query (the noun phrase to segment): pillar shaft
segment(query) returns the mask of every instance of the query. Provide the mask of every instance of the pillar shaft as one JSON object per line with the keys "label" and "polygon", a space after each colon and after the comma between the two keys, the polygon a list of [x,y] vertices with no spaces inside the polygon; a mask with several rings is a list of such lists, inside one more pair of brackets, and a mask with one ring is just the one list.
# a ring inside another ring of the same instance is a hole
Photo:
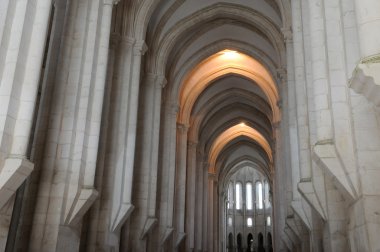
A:
{"label": "pillar shaft", "polygon": [[313,83],[313,92],[315,108],[315,117],[317,136],[317,142],[327,142],[333,140],[333,134],[331,112],[331,108],[329,102],[330,83],[328,77],[328,71],[326,49],[326,36],[324,16],[324,5],[322,0],[309,0],[309,7],[310,22],[311,44],[312,67]]}
{"label": "pillar shaft", "polygon": [[356,14],[357,24],[359,36],[360,46],[360,50],[362,58],[365,58],[380,54],[380,11],[380,1],[376,0],[355,0]]}
{"label": "pillar shaft", "polygon": [[303,34],[302,13],[301,0],[295,0],[291,2],[292,6],[293,34],[294,60],[294,66],[296,101],[297,122],[298,130],[299,158],[299,166],[300,170],[299,175],[301,179],[311,179],[311,167],[309,129],[309,123],[307,93],[305,73],[304,47]]}

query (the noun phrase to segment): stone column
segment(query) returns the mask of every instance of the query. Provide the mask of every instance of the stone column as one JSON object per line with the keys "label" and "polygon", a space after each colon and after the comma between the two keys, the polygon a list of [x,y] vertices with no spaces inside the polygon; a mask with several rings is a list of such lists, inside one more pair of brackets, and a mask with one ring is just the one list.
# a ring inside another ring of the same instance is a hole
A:
{"label": "stone column", "polygon": [[[205,167],[207,164],[205,165],[205,158],[203,153],[199,152],[197,153],[198,159],[197,157],[196,178],[197,176],[196,185],[196,206],[195,211],[196,209],[195,216],[196,214],[195,221],[195,248],[194,246],[195,251],[197,251],[202,250],[203,242],[203,231],[204,229],[203,224],[204,220],[202,218],[204,217],[203,208],[203,201],[204,185]],[[206,167],[206,171],[207,173],[207,169]]]}
{"label": "stone column", "polygon": [[311,35],[311,46],[312,64],[313,86],[313,91],[316,119],[317,143],[323,144],[332,142],[333,136],[331,109],[329,104],[330,90],[330,84],[328,76],[328,71],[326,49],[326,35],[324,19],[324,5],[322,0],[309,0],[310,29]]}
{"label": "stone column", "polygon": [[197,144],[199,143],[192,141],[188,141],[187,164],[187,169],[186,167],[187,174],[186,179],[187,177],[187,182],[186,197],[187,201],[186,208],[186,231],[187,237],[186,241],[187,241],[186,249],[190,251],[194,250],[195,246],[195,227],[196,215],[195,217],[196,209],[196,190],[197,184],[196,186],[197,180],[196,172],[197,162]]}
{"label": "stone column", "polygon": [[207,240],[208,242],[207,251],[215,251],[214,244],[215,239],[214,232],[216,232],[217,231],[213,229],[214,225],[214,217],[219,209],[215,208],[216,206],[214,201],[215,187],[214,185],[216,177],[215,179],[216,174],[208,173],[207,194],[208,194],[207,207],[208,210],[207,215],[207,223],[208,221],[207,229],[208,227],[207,234]]}
{"label": "stone column", "polygon": [[35,0],[33,1],[10,1],[8,7],[7,15],[4,32],[2,38],[2,45],[0,52],[3,56],[0,60],[0,72],[2,73],[0,81],[0,99],[1,103],[0,110],[0,179],[1,183],[0,192],[0,208],[5,204],[31,172],[33,168],[33,164],[27,160],[27,150],[30,138],[33,119],[44,51],[51,5],[51,0]]}
{"label": "stone column", "polygon": [[357,28],[359,36],[360,54],[361,59],[353,73],[353,75],[350,81],[350,87],[354,89],[357,93],[361,93],[370,101],[378,107],[380,106],[380,38],[380,2],[376,0],[355,0],[355,8],[356,12]]}
{"label": "stone column", "polygon": [[175,247],[178,249],[185,237],[185,232],[186,194],[186,183],[187,155],[187,142],[188,132],[189,126],[185,124],[177,124],[177,137],[176,160],[177,158],[176,167],[176,186],[175,201],[176,231]]}
{"label": "stone column", "polygon": [[37,93],[39,84],[42,64],[51,8],[51,0],[35,0],[33,1],[3,1],[0,5],[3,19],[0,28],[0,139],[0,220],[0,250],[5,250],[14,203],[12,196],[33,170],[34,164],[28,160],[28,148],[32,133],[31,129],[35,114]]}
{"label": "stone column", "polygon": [[146,245],[147,237],[157,223],[156,203],[157,191],[158,160],[159,150],[161,103],[161,97],[162,89],[166,83],[166,79],[162,76],[151,73],[146,74],[142,89],[143,93],[140,112],[142,117],[140,123],[141,132],[138,132],[143,135],[138,139],[137,148],[138,152],[136,156],[136,164],[134,192],[134,202],[138,211],[134,212],[131,218],[131,234],[132,245],[131,249],[134,251],[146,250]]}
{"label": "stone column", "polygon": [[45,158],[42,170],[37,202],[38,208],[35,213],[29,250],[34,251],[65,251],[78,249],[81,237],[77,235],[81,228],[81,223],[83,216],[96,199],[97,193],[94,187],[94,180],[100,130],[101,114],[104,94],[109,42],[112,6],[114,1],[106,0],[102,1],[81,1],[71,5],[67,11],[68,19],[60,63],[61,71],[57,73],[50,120],[48,139],[46,145]]}
{"label": "stone column", "polygon": [[161,197],[160,201],[159,232],[156,236],[155,241],[156,239],[155,249],[160,248],[161,251],[173,250],[174,213],[175,201],[175,183],[176,175],[175,171],[176,163],[175,165],[176,151],[176,142],[177,126],[176,121],[179,108],[178,104],[174,101],[168,101],[165,105],[164,127],[163,142],[163,154],[162,159],[160,189]]}
{"label": "stone column", "polygon": [[105,205],[109,197],[106,192],[107,185],[109,182],[110,173],[107,169],[107,161],[112,144],[110,140],[113,132],[110,132],[111,124],[111,107],[113,103],[112,91],[113,83],[113,77],[115,58],[115,50],[117,47],[121,37],[115,34],[111,34],[107,71],[106,86],[102,116],[102,122],[99,143],[99,148],[98,157],[95,180],[95,187],[99,193],[98,199],[90,209],[87,239],[87,251],[95,251],[99,249],[98,245],[100,242],[103,246],[107,245],[104,239],[104,232],[98,232],[108,226],[104,220],[108,217],[105,210]]}
{"label": "stone column", "polygon": [[199,195],[202,195],[202,205],[201,203],[202,211],[202,250],[207,250],[209,244],[208,237],[208,209],[207,207],[209,206],[208,199],[209,201],[208,194],[209,194],[208,189],[209,178],[208,177],[208,172],[209,166],[210,166],[208,162],[205,162],[203,168],[201,172],[203,173],[203,178],[202,176],[203,181],[201,181],[202,185],[202,193]]}
{"label": "stone column", "polygon": [[[301,0],[295,0],[291,2],[292,6],[293,36],[294,58],[294,66],[296,101],[296,105],[298,133],[299,155],[299,166],[300,170],[299,174],[301,179],[311,179],[310,151],[309,128],[308,124],[309,124],[307,93],[305,73],[304,48],[301,7]],[[292,182],[296,184],[296,181]]]}
{"label": "stone column", "polygon": [[359,34],[360,46],[360,50],[362,58],[366,58],[374,56],[380,54],[380,11],[380,1],[376,0],[355,0],[356,14],[357,25]]}
{"label": "stone column", "polygon": [[114,137],[114,142],[116,145],[115,151],[116,153],[115,160],[113,193],[112,198],[112,208],[110,228],[111,232],[117,233],[130,215],[134,208],[132,201],[133,171],[134,165],[135,147],[137,120],[138,102],[140,83],[140,79],[141,59],[147,48],[144,41],[137,41],[133,38],[129,37],[122,37],[119,50],[119,60],[117,68],[117,83],[116,87],[117,91],[117,104],[114,112],[115,114],[114,131],[119,132]]}

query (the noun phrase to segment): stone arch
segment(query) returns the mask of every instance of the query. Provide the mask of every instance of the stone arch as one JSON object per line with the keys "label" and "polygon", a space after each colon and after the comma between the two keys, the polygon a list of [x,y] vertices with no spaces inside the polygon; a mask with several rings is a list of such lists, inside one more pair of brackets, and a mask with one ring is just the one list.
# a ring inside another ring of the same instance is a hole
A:
{"label": "stone arch", "polygon": [[209,152],[209,173],[215,173],[215,166],[216,160],[218,156],[221,151],[226,145],[229,142],[233,139],[239,136],[245,136],[252,139],[254,141],[259,143],[265,151],[270,161],[273,161],[272,153],[271,148],[267,140],[256,130],[244,124],[239,124],[232,127],[224,132],[216,138]]}
{"label": "stone arch", "polygon": [[[185,34],[195,27],[202,23],[212,22],[222,16],[225,18],[229,18],[239,20],[253,26],[258,27],[270,40],[280,58],[281,65],[283,65],[285,56],[284,54],[285,48],[281,32],[276,25],[262,14],[252,9],[247,9],[235,4],[220,3],[208,7],[197,12],[185,18],[168,32],[162,41],[157,42],[152,49],[153,55],[159,55],[154,59],[153,59],[149,66],[149,71],[160,73],[164,76],[165,70],[165,63],[170,52],[182,34]],[[192,21],[197,19],[197,22]]]}
{"label": "stone arch", "polygon": [[246,55],[237,52],[233,59],[226,59],[227,55],[230,51],[226,50],[208,58],[201,63],[190,73],[184,81],[179,97],[181,110],[178,119],[181,123],[187,124],[190,116],[191,110],[198,97],[207,86],[215,80],[230,74],[234,74],[251,80],[257,84],[262,89],[270,103],[272,111],[272,119],[275,123],[280,120],[280,112],[277,105],[279,98],[277,87],[268,71],[257,61]]}

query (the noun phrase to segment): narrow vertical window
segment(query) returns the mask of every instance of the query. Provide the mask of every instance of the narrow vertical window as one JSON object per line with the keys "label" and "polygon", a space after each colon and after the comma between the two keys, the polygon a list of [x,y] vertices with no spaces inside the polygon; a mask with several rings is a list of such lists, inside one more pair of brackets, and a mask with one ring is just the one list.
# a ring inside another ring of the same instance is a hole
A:
{"label": "narrow vertical window", "polygon": [[265,202],[266,208],[269,208],[270,204],[269,199],[269,185],[267,181],[265,181],[264,184],[264,188]]}
{"label": "narrow vertical window", "polygon": [[228,217],[228,226],[232,226],[233,222],[232,217]]}
{"label": "narrow vertical window", "polygon": [[251,210],[253,209],[252,194],[252,183],[248,182],[246,185],[246,204],[247,210]]}
{"label": "narrow vertical window", "polygon": [[253,223],[252,218],[247,218],[247,227],[252,227],[253,225]]}
{"label": "narrow vertical window", "polygon": [[256,185],[256,205],[257,209],[263,209],[263,187],[261,182],[257,182]]}
{"label": "narrow vertical window", "polygon": [[268,216],[266,221],[267,223],[266,222],[267,226],[271,226],[271,218],[272,217]]}
{"label": "narrow vertical window", "polygon": [[236,182],[236,194],[235,199],[236,205],[236,209],[239,210],[242,208],[242,185],[239,181],[237,184]]}
{"label": "narrow vertical window", "polygon": [[233,182],[229,183],[228,192],[228,203],[227,208],[230,209],[232,208],[233,202],[233,183],[231,183]]}

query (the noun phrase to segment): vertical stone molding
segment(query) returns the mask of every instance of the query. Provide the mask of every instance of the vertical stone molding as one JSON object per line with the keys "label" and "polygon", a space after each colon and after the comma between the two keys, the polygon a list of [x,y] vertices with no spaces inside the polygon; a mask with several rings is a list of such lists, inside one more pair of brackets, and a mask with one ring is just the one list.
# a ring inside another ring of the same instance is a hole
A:
{"label": "vertical stone molding", "polygon": [[33,136],[32,126],[36,108],[37,92],[40,81],[43,56],[43,52],[45,47],[52,1],[48,0],[22,1],[5,1],[0,4],[1,11],[0,40],[0,207],[1,211],[0,216],[1,224],[0,249],[5,251],[7,237],[10,233],[10,218],[14,205],[15,194],[17,190],[29,176],[33,170],[34,164],[29,160],[30,156],[28,152],[29,143]]}
{"label": "vertical stone molding", "polygon": [[[100,132],[101,115],[104,94],[112,11],[112,5],[97,0],[95,1],[85,1],[80,4],[69,5],[66,13],[68,22],[67,35],[64,39],[61,54],[67,57],[59,63],[62,70],[57,72],[53,103],[54,108],[50,114],[50,127],[52,131],[47,140],[48,144],[47,153],[53,148],[57,150],[56,154],[51,154],[49,159],[43,163],[42,174],[44,187],[40,187],[37,203],[49,206],[41,209],[35,216],[36,224],[32,232],[30,247],[31,251],[44,250],[56,250],[75,249],[79,248],[79,240],[73,240],[70,244],[66,244],[67,239],[76,233],[84,215],[92,205],[97,197],[98,193],[94,188],[94,182]],[[38,218],[45,215],[45,219]]]}
{"label": "vertical stone molding", "polygon": [[175,213],[176,231],[175,246],[178,248],[184,240],[185,236],[185,219],[186,197],[186,182],[187,157],[188,135],[189,125],[181,123],[177,123],[177,141],[176,154],[177,158],[176,165],[176,172],[175,205]]}
{"label": "vertical stone molding", "polygon": [[[156,197],[158,178],[158,162],[160,133],[161,113],[161,97],[162,89],[166,83],[166,77],[151,73],[147,73],[145,77],[141,88],[143,92],[142,100],[139,104],[145,104],[141,107],[142,117],[139,122],[140,134],[137,139],[137,149],[140,154],[137,157],[135,165],[136,167],[135,175],[137,180],[143,183],[137,182],[134,187],[139,196],[136,202],[136,206],[139,211],[135,211],[131,218],[131,229],[132,249],[140,249],[145,246],[138,244],[147,242],[147,236],[157,223],[156,201]],[[142,225],[143,221],[146,224]]]}
{"label": "vertical stone molding", "polygon": [[0,61],[0,99],[1,103],[0,110],[0,175],[3,185],[0,190],[0,194],[8,187],[7,197],[2,198],[2,200],[9,199],[11,192],[16,190],[29,175],[33,168],[33,164],[26,160],[27,150],[30,138],[33,118],[40,75],[48,23],[51,7],[51,0],[40,0],[33,3],[12,1],[8,2],[7,17],[1,36]]}
{"label": "vertical stone molding", "polygon": [[74,225],[79,222],[98,196],[98,192],[94,188],[95,172],[99,143],[100,131],[103,103],[105,89],[107,68],[109,49],[109,41],[111,26],[112,8],[115,1],[104,1],[103,6],[99,6],[100,11],[99,18],[101,21],[99,31],[97,48],[94,48],[94,54],[95,64],[92,69],[93,73],[93,77],[90,82],[90,94],[88,100],[88,109],[86,117],[86,129],[84,139],[84,146],[83,150],[85,163],[82,168],[84,175],[84,181],[78,181],[79,187],[76,193],[76,197],[66,217],[65,224]]}
{"label": "vertical stone molding", "polygon": [[162,163],[160,164],[161,170],[161,180],[160,182],[161,188],[160,210],[158,234],[159,240],[157,246],[163,249],[173,246],[173,236],[175,224],[175,215],[174,211],[176,202],[175,201],[176,171],[176,146],[177,124],[177,114],[179,110],[179,106],[177,102],[168,100],[165,104],[165,113],[163,119],[162,117],[164,128],[163,138]]}
{"label": "vertical stone molding", "polygon": [[187,171],[186,180],[187,180],[186,185],[187,185],[186,190],[187,208],[188,213],[186,216],[186,220],[185,230],[186,236],[187,248],[194,249],[195,245],[195,230],[196,214],[195,216],[196,210],[196,199],[197,175],[196,177],[197,171],[197,150],[198,142],[193,141],[189,139],[187,146],[187,162],[186,173]]}
{"label": "vertical stone molding", "polygon": [[132,192],[135,149],[138,102],[140,83],[140,78],[141,58],[148,49],[144,41],[137,41],[133,38],[129,37],[122,37],[120,48],[121,54],[119,59],[117,77],[119,94],[117,110],[123,111],[121,116],[117,119],[116,128],[120,133],[117,144],[117,158],[115,170],[115,178],[113,198],[112,203],[111,224],[110,228],[113,233],[120,229],[130,215],[134,207],[132,204]]}

